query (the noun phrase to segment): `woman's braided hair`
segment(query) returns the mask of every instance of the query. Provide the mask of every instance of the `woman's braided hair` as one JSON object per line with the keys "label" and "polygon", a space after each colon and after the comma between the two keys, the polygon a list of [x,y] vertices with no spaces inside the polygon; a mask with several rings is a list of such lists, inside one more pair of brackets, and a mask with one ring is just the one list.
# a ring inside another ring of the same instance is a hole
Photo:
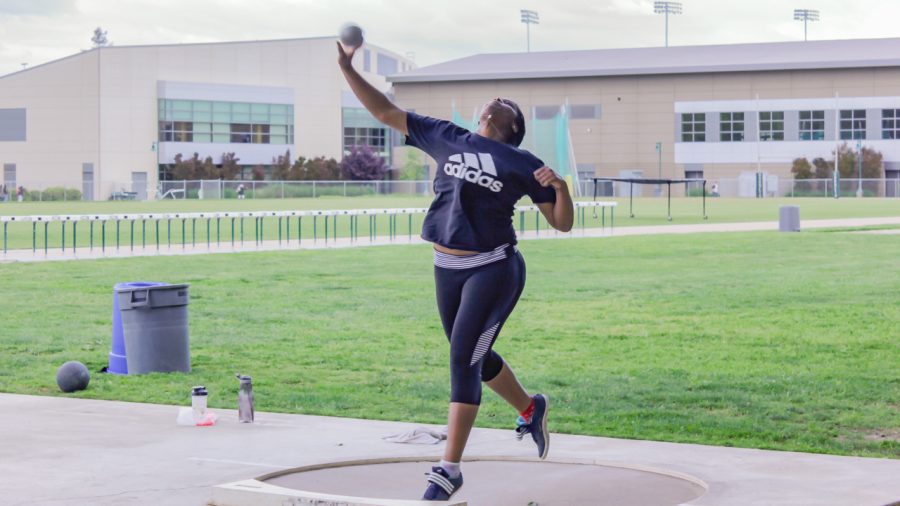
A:
{"label": "woman's braided hair", "polygon": [[524,116],[518,105],[513,101],[505,98],[500,100],[501,102],[511,107],[516,113],[516,117],[512,126],[511,127],[511,136],[508,140],[508,143],[518,147],[522,142],[524,138],[526,129]]}

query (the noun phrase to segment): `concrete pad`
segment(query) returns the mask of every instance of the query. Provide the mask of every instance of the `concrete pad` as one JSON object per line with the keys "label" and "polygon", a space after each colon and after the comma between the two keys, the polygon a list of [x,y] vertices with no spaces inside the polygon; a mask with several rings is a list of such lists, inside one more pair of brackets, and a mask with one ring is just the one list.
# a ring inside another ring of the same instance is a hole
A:
{"label": "concrete pad", "polygon": [[[216,427],[182,427],[175,424],[178,406],[169,406],[67,398],[0,394],[0,435],[0,502],[5,505],[210,505],[214,487],[302,466],[350,460],[412,457],[436,463],[444,445],[406,445],[384,442],[381,437],[411,430],[416,424],[257,412],[257,424],[238,424],[236,411],[215,409],[220,418]],[[709,485],[708,493],[683,504],[698,506],[785,505],[832,505],[881,506],[900,500],[900,460],[847,457],[554,434],[550,455],[553,460],[587,459],[627,468],[652,468],[694,477]],[[512,430],[474,429],[468,448],[468,455],[531,458],[535,451],[530,441],[517,442]],[[467,487],[479,484],[479,476],[465,467]],[[190,404],[187,396],[191,384],[185,383],[185,405]],[[217,402],[218,392],[211,392],[211,403]]]}
{"label": "concrete pad", "polygon": [[[542,505],[585,505],[601,502],[620,506],[677,506],[706,493],[706,485],[693,477],[653,469],[628,467],[585,460],[541,460],[534,458],[466,457],[464,463],[465,475],[476,479],[468,479],[448,503],[461,506],[518,506],[531,504]],[[431,462],[416,457],[408,458],[355,461],[308,467],[274,473],[254,480],[214,488],[213,503],[230,506],[256,506],[271,498],[275,504],[286,499],[336,502],[358,506],[405,506],[434,504],[426,501],[409,501],[422,495],[423,487],[422,473],[430,469]]]}

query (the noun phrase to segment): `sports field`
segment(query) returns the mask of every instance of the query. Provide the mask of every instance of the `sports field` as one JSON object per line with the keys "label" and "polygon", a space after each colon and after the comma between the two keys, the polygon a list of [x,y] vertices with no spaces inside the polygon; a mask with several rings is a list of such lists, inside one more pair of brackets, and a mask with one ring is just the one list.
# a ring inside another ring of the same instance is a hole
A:
{"label": "sports field", "polygon": [[[559,432],[722,445],[900,458],[900,315],[899,236],[819,232],[788,234],[761,232],[524,242],[521,247],[529,267],[529,285],[495,348],[516,367],[526,387],[548,393],[553,403],[551,430]],[[236,407],[236,372],[253,375],[258,410],[443,423],[448,393],[448,350],[436,312],[429,247],[422,245],[333,250],[39,263],[0,264],[1,335],[0,342],[0,391],[61,396],[54,383],[55,369],[65,360],[81,360],[94,372],[90,388],[73,396],[188,405],[191,385],[207,385],[212,407]],[[112,284],[137,280],[189,282],[193,373],[120,378],[96,373],[106,363],[110,339]],[[487,393],[478,426],[512,427],[515,416],[493,394]]]}
{"label": "sports field", "polygon": [[[331,197],[300,199],[212,200],[176,200],[129,202],[41,202],[7,203],[0,205],[0,215],[124,214],[137,213],[171,213],[190,212],[389,208],[428,207],[431,197],[389,195],[378,197]],[[677,198],[672,200],[672,224],[724,223],[778,220],[778,208],[783,205],[795,205],[800,207],[802,219],[823,219],[900,216],[900,199],[849,199],[809,198],[781,199],[707,199],[707,221],[702,218],[702,201],[698,198]],[[659,225],[669,224],[665,198],[649,198],[635,199],[633,205],[635,218],[629,217],[629,199],[605,199],[619,204],[615,212],[616,227]],[[205,241],[207,233],[206,220],[180,222],[177,218],[169,223],[160,221],[160,242],[167,243],[170,235],[173,244],[180,244],[183,236],[186,243]],[[34,243],[31,223],[9,224],[8,249],[43,249],[44,241],[43,228],[39,226]],[[320,218],[315,225],[309,218],[298,224],[294,219],[291,234],[296,239],[298,232],[305,238],[312,238],[314,231],[320,238],[324,233],[324,223]],[[411,222],[405,218],[398,221],[398,234],[407,235],[410,231],[416,236],[421,229],[422,215],[414,215]],[[60,248],[62,244],[61,227],[57,221],[48,227],[47,243],[50,248]],[[266,240],[278,240],[278,222],[276,218],[267,218],[263,226],[263,235]],[[148,222],[146,230],[136,227],[136,243],[140,243],[142,232],[149,244],[155,241],[156,222]],[[83,222],[78,225],[77,246],[89,245],[89,223]],[[374,226],[377,234],[388,234],[387,216],[380,216]],[[337,237],[349,235],[349,220],[339,218]],[[130,241],[130,222],[122,222],[120,233],[124,245]],[[230,240],[230,222],[219,223],[222,241]],[[75,239],[71,223],[67,225],[66,246],[71,248]],[[586,227],[599,227],[601,222],[588,211]],[[252,241],[255,233],[250,219],[245,225],[245,238]],[[361,219],[359,236],[368,236],[369,220]],[[98,223],[93,232],[95,244],[99,245],[103,231]],[[107,233],[107,244],[114,243],[115,228],[110,224]],[[524,224],[527,230],[533,230],[535,220],[530,215]],[[210,232],[214,241],[217,229],[213,221]],[[541,228],[548,225],[541,219]]]}

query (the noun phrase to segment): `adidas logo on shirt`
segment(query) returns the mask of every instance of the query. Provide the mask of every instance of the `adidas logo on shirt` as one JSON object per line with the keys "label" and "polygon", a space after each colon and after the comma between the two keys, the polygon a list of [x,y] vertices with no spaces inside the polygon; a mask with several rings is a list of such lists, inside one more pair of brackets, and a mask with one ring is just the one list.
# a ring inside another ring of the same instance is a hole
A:
{"label": "adidas logo on shirt", "polygon": [[496,179],[497,173],[493,160],[490,154],[486,153],[463,153],[449,156],[448,161],[444,166],[443,169],[446,174],[478,185],[489,189],[494,192],[500,192],[503,186],[502,182]]}

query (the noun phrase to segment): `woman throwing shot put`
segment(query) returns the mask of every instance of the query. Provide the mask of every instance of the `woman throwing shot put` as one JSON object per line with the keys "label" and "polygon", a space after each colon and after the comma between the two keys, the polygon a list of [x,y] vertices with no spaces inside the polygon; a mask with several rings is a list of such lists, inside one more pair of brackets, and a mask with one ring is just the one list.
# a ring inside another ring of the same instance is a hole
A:
{"label": "woman throwing shot put", "polygon": [[435,197],[424,220],[422,238],[433,243],[437,302],[444,330],[450,343],[451,390],[448,420],[448,438],[443,459],[429,474],[423,500],[447,500],[464,484],[459,464],[481,401],[482,381],[520,413],[516,430],[519,438],[529,433],[537,446],[538,456],[545,458],[549,448],[549,434],[547,430],[548,396],[541,394],[530,396],[518,381],[509,365],[491,347],[525,287],[525,262],[516,247],[516,237],[512,222],[515,203],[527,194],[555,230],[570,231],[575,211],[566,183],[532,154],[518,148],[525,134],[525,117],[514,102],[500,97],[484,105],[476,132],[471,132],[452,123],[401,110],[362,77],[350,64],[357,48],[338,45],[339,65],[353,92],[376,119],[406,135],[406,143],[424,151],[438,163],[433,186]]}

